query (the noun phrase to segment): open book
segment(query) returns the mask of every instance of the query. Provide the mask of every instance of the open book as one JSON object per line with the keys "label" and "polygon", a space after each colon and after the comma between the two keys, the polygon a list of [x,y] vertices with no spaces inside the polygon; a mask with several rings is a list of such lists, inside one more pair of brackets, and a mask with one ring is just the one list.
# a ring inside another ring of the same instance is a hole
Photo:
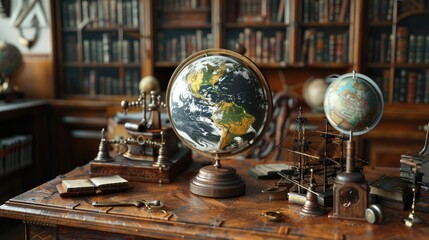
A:
{"label": "open book", "polygon": [[87,179],[77,179],[63,180],[61,184],[57,184],[56,187],[61,196],[70,196],[85,195],[100,194],[109,192],[113,192],[127,190],[131,188],[127,180],[118,175],[113,175],[111,176],[107,176],[95,177]]}

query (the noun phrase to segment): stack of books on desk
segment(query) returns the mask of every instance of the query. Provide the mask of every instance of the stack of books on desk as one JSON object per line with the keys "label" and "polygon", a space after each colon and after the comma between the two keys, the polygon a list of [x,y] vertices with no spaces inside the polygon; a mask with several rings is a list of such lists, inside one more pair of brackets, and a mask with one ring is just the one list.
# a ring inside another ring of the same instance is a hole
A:
{"label": "stack of books on desk", "polygon": [[378,179],[370,184],[370,195],[376,196],[376,201],[382,206],[396,209],[401,210],[409,209],[411,207],[413,196],[413,194],[410,182],[400,177],[388,175],[384,175]]}
{"label": "stack of books on desk", "polygon": [[[418,172],[417,172],[415,177],[417,182],[429,183],[429,155],[421,156],[423,155],[417,154],[402,154],[401,157],[401,161],[404,160],[408,160],[409,162],[413,162],[417,165],[420,166]],[[408,164],[401,162],[400,165],[400,176],[408,179],[412,182],[414,177],[412,167]]]}

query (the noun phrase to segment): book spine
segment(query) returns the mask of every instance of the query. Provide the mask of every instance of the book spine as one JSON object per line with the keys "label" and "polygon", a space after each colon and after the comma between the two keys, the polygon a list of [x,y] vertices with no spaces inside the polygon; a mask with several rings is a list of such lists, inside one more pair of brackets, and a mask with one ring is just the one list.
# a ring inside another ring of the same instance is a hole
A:
{"label": "book spine", "polygon": [[384,63],[388,61],[386,61],[387,56],[388,38],[386,33],[382,33],[380,36],[380,63]]}
{"label": "book spine", "polygon": [[429,35],[426,35],[425,38],[425,43],[424,58],[424,63],[429,63]]}
{"label": "book spine", "polygon": [[118,22],[117,21],[117,11],[116,6],[117,8],[116,1],[112,0],[109,0],[109,3],[110,7],[109,5],[110,15],[109,13],[110,18],[109,20],[111,24],[111,25],[116,26]]}
{"label": "book spine", "polygon": [[256,62],[262,62],[262,46],[263,32],[261,31],[256,31]]}
{"label": "book spine", "polygon": [[424,99],[424,103],[429,103],[429,69],[426,69],[425,72],[425,82]]}
{"label": "book spine", "polygon": [[328,45],[328,62],[335,62],[335,58],[336,56],[335,52],[336,45],[335,34],[329,34]]}
{"label": "book spine", "polygon": [[394,37],[393,34],[390,34],[389,36],[387,48],[386,55],[386,63],[390,63],[392,58],[391,55],[392,57],[392,49]]}
{"label": "book spine", "polygon": [[383,82],[382,91],[384,98],[385,101],[388,101],[389,97],[389,87],[390,71],[388,70],[384,70],[383,73]]}
{"label": "book spine", "polygon": [[406,70],[401,70],[400,74],[399,91],[399,102],[404,103],[407,101],[407,97],[408,89],[407,90],[408,85],[407,81],[408,79],[407,74],[408,76],[408,71]]}
{"label": "book spine", "polygon": [[397,103],[398,101],[399,103],[399,98],[400,90],[399,92],[400,86],[400,78],[397,76],[395,76],[394,80],[393,97],[393,102]]}
{"label": "book spine", "polygon": [[140,53],[139,40],[133,40],[133,58],[135,63],[139,63],[140,61]]}
{"label": "book spine", "polygon": [[283,58],[282,53],[284,52],[283,49],[283,43],[284,35],[282,31],[276,31],[275,40],[275,52],[274,50],[275,57],[275,61],[277,62],[281,62]]}
{"label": "book spine", "polygon": [[345,48],[344,39],[344,35],[340,33],[339,33],[337,34],[336,35],[336,40],[335,38],[336,43],[335,50],[335,58],[337,63],[348,62],[346,61],[345,60],[345,56],[344,46]]}
{"label": "book spine", "polygon": [[131,26],[134,28],[138,28],[139,26],[139,7],[138,0],[132,0],[131,5],[132,10],[131,11],[132,15],[132,19]]}
{"label": "book spine", "polygon": [[102,43],[103,61],[104,63],[108,63],[111,62],[110,43],[110,37],[108,33],[103,33],[102,36]]}
{"label": "book spine", "polygon": [[421,104],[419,103],[424,103],[425,91],[425,83],[426,85],[425,80],[423,74],[419,73],[417,74],[416,87],[416,94],[415,103]]}
{"label": "book spine", "polygon": [[408,39],[409,44],[408,53],[408,63],[415,63],[416,51],[416,36],[414,34],[410,34],[409,37],[409,41]]}
{"label": "book spine", "polygon": [[415,55],[415,63],[419,64],[424,62],[424,55],[425,51],[424,46],[425,41],[424,39],[424,35],[418,34],[416,37]]}
{"label": "book spine", "polygon": [[284,56],[284,60],[285,64],[289,63],[289,41],[287,37],[286,37],[283,42]]}
{"label": "book spine", "polygon": [[417,73],[415,72],[409,72],[408,75],[407,95],[407,103],[415,103],[416,95],[417,77]]}
{"label": "book spine", "polygon": [[407,62],[408,36],[408,32],[407,28],[403,27],[398,27],[397,32],[397,37],[396,35],[397,40],[396,55],[396,62],[399,63],[405,63]]}

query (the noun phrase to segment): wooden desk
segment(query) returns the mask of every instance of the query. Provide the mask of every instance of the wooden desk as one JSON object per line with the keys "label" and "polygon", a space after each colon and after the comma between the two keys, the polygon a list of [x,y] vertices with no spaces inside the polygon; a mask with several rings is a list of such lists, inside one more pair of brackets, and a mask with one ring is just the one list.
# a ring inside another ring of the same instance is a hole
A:
{"label": "wooden desk", "polygon": [[[258,163],[252,160],[229,160],[222,163],[235,167],[246,182],[246,195],[237,198],[215,199],[196,196],[189,192],[189,181],[197,172],[197,168],[192,168],[169,184],[141,183],[132,183],[134,188],[128,192],[87,197],[61,198],[58,194],[55,187],[62,179],[88,177],[88,165],[78,168],[63,176],[58,177],[40,186],[7,201],[4,205],[0,206],[0,217],[22,219],[26,225],[26,235],[28,239],[34,239],[41,236],[56,239],[141,239],[145,238],[172,239],[275,239],[294,238],[321,239],[427,239],[429,232],[428,225],[410,228],[403,225],[399,220],[408,215],[409,211],[401,211],[385,208],[385,221],[379,225],[372,225],[363,221],[350,221],[327,218],[327,214],[319,217],[301,217],[298,212],[300,206],[289,204],[284,200],[271,201],[260,191],[274,184],[275,180],[257,180],[250,177],[246,170]],[[121,200],[119,199],[131,199],[160,200],[164,202],[170,215],[149,213],[143,208],[131,207],[92,207],[91,201]],[[283,222],[271,222],[261,215],[263,211],[279,210],[286,216]],[[429,214],[418,213],[425,219],[429,224]],[[379,174],[383,172],[371,170],[370,172]]]}

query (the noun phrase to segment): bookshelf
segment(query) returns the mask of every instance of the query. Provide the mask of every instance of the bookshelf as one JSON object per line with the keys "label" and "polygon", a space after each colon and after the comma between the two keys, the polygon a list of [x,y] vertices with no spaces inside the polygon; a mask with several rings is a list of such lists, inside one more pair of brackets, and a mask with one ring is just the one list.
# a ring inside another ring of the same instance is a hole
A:
{"label": "bookshelf", "polygon": [[429,103],[429,60],[429,31],[424,23],[429,22],[429,7],[427,1],[408,1],[382,0],[376,1],[372,0],[368,2],[369,15],[366,20],[369,34],[369,38],[364,48],[368,51],[367,58],[367,71],[379,85],[383,92],[386,102],[393,105],[416,104],[425,104]]}
{"label": "bookshelf", "polygon": [[48,179],[50,167],[48,160],[47,147],[46,141],[47,135],[47,110],[48,102],[43,100],[22,100],[9,103],[0,102],[0,166],[0,201],[4,202],[10,198],[27,190]]}
{"label": "bookshelf", "polygon": [[300,1],[299,10],[299,40],[300,44],[298,60],[310,66],[319,64],[326,64],[332,68],[346,68],[351,66],[353,59],[353,53],[354,35],[354,13],[351,9],[356,9],[354,2],[349,0],[339,1],[318,1],[314,2],[309,0]]}
{"label": "bookshelf", "polygon": [[[353,0],[337,1],[318,1],[314,4],[310,1],[284,0],[241,0],[237,1],[215,0],[163,0],[159,1],[145,0],[68,0],[55,2],[55,12],[61,13],[54,17],[58,20],[55,32],[60,51],[56,54],[59,80],[57,87],[59,98],[70,99],[84,99],[110,101],[129,96],[137,95],[139,79],[147,75],[153,75],[161,81],[161,86],[164,91],[172,73],[181,60],[200,50],[214,47],[237,50],[239,45],[246,49],[244,54],[254,61],[272,81],[273,89],[280,90],[284,84],[275,83],[281,75],[291,85],[300,84],[310,76],[323,77],[335,73],[340,74],[355,70],[358,66],[354,58],[356,49],[352,46],[356,45],[353,9],[358,1]],[[316,8],[309,7],[317,4],[317,10],[333,16],[337,13],[330,10],[340,11],[338,19],[326,19],[319,13],[320,19],[307,19],[310,12],[312,17],[316,12]],[[296,73],[301,77],[290,77],[284,72],[288,69]],[[308,67],[317,69],[311,75],[304,69]],[[319,52],[323,44],[323,51]],[[329,50],[332,54],[329,59]]]}
{"label": "bookshelf", "polygon": [[[142,77],[152,75],[160,80],[162,91],[166,90],[170,77],[181,60],[198,50],[211,47],[241,50],[236,46],[245,46],[245,54],[257,64],[267,79],[273,91],[288,90],[298,98],[305,111],[309,110],[302,96],[303,84],[310,78],[324,78],[333,74],[341,74],[357,71],[368,75],[380,85],[386,101],[383,118],[377,130],[362,137],[362,150],[367,152],[368,158],[377,161],[388,153],[400,154],[412,147],[420,147],[424,137],[420,128],[429,117],[426,110],[429,105],[424,101],[429,95],[428,64],[425,53],[429,51],[427,40],[429,33],[424,24],[428,22],[428,1],[414,0],[240,0],[233,1],[217,0],[54,0],[51,11],[53,22],[55,68],[57,79],[55,86],[58,101],[62,103],[58,106],[59,120],[72,108],[78,110],[73,114],[86,116],[87,112],[82,112],[80,107],[91,105],[99,118],[106,104],[118,104],[119,100],[136,98],[137,84]],[[106,42],[109,47],[109,56],[93,54],[94,49]],[[421,100],[422,77],[425,81],[423,101],[416,100],[418,95]],[[100,19],[98,8],[111,9]],[[316,117],[318,123],[322,121],[323,114],[307,113]],[[408,94],[399,101],[397,96],[400,90]],[[408,97],[409,89],[416,89],[415,94]],[[99,87],[111,89],[110,93],[102,92]],[[394,148],[389,147],[385,142],[394,142]],[[414,140],[404,143],[404,139],[410,139],[411,134]],[[424,52],[420,45],[424,37]],[[423,4],[424,8],[412,8]],[[402,80],[404,87],[398,88]],[[98,139],[94,138],[94,144],[98,144]],[[409,57],[410,45],[413,50]],[[116,14],[111,12],[116,7]]]}
{"label": "bookshelf", "polygon": [[429,19],[429,11],[426,1],[369,0],[365,1],[347,0],[342,1],[334,0],[240,0],[236,1],[216,0],[164,0],[160,1],[144,0],[68,0],[54,2],[57,22],[55,31],[60,51],[56,54],[58,70],[57,94],[60,98],[111,101],[138,94],[138,82],[143,76],[153,75],[160,80],[162,89],[166,89],[170,76],[181,60],[200,50],[213,47],[237,50],[245,49],[244,53],[258,65],[269,80],[270,84],[275,91],[292,86],[302,85],[309,77],[325,77],[332,74],[343,74],[354,70],[368,75],[378,83],[388,104],[420,104],[429,103],[429,73],[426,69],[429,65],[429,32],[424,25]]}
{"label": "bookshelf", "polygon": [[240,51],[240,48],[242,48],[243,53],[261,67],[279,67],[284,66],[290,62],[290,57],[289,46],[291,1],[287,0],[276,1],[276,0],[259,1],[249,0],[243,0],[241,1],[234,1],[228,4],[227,10],[223,12],[223,18],[225,22],[223,47],[232,50]]}
{"label": "bookshelf", "polygon": [[194,53],[201,50],[214,47],[211,18],[211,2],[208,0],[195,0],[191,1],[185,0],[174,1],[170,0],[164,0],[162,1],[156,1],[156,11],[158,18],[156,20],[156,52],[155,65],[160,66],[173,67],[177,66],[179,62]]}
{"label": "bookshelf", "polygon": [[59,23],[57,27],[57,37],[60,41],[59,45],[63,52],[58,54],[59,82],[59,95],[65,98],[93,99],[102,98],[108,99],[115,96],[134,95],[138,94],[138,82],[142,73],[142,46],[145,34],[143,30],[144,20],[141,14],[144,10],[144,4],[137,0],[100,0],[96,1],[84,0],[56,1],[56,11],[60,12]]}

